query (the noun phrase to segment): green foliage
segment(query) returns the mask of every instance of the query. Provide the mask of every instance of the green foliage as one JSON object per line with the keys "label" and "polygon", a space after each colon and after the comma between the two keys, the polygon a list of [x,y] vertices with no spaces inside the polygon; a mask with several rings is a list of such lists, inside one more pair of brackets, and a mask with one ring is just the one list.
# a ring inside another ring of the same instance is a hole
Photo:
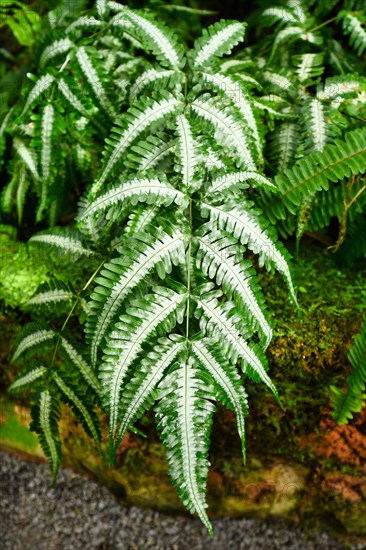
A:
{"label": "green foliage", "polygon": [[349,375],[347,381],[347,391],[345,392],[338,388],[333,386],[331,388],[332,393],[331,397],[334,409],[333,416],[339,424],[346,424],[348,420],[353,418],[353,413],[359,412],[365,403],[366,396],[365,392],[366,376],[366,318],[364,318],[360,333],[356,335],[353,343],[348,353],[348,358],[352,366],[352,370]]}
{"label": "green foliage", "polygon": [[[205,500],[211,428],[216,402],[234,411],[245,461],[245,420],[249,410],[245,385],[262,382],[280,399],[270,375],[266,351],[272,339],[272,324],[261,287],[262,271],[279,272],[286,283],[292,303],[297,305],[289,254],[276,235],[296,235],[298,244],[305,231],[322,231],[335,217],[340,221],[336,250],[362,225],[365,208],[366,134],[364,126],[366,79],[356,59],[363,51],[363,21],[352,4],[343,12],[336,2],[329,6],[304,0],[266,7],[258,13],[257,40],[247,48],[242,45],[247,25],[234,19],[211,24],[189,48],[152,10],[135,10],[116,2],[98,2],[90,9],[49,11],[43,20],[40,41],[22,97],[3,118],[0,130],[0,152],[7,183],[1,195],[1,216],[8,221],[38,225],[28,243],[61,262],[55,279],[45,276],[26,298],[33,320],[19,336],[13,360],[25,363],[10,389],[14,391],[31,390],[33,425],[55,476],[62,458],[58,427],[62,402],[69,406],[103,454],[97,409],[109,413],[109,461],[112,465],[127,429],[140,433],[139,420],[152,407],[166,452],[171,479],[187,509],[197,514],[211,533]],[[343,30],[354,49],[344,56]],[[359,392],[350,401],[359,400],[360,378],[349,384]],[[61,277],[62,266],[69,263],[75,271]],[[329,29],[328,21],[337,21],[337,32]],[[355,255],[365,253],[361,245]]]}

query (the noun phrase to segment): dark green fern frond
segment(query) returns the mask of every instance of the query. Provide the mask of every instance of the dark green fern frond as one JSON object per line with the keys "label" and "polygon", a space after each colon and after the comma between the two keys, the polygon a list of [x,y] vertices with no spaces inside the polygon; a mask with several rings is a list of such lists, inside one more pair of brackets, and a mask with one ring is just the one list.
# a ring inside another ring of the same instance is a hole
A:
{"label": "dark green fern frond", "polygon": [[31,409],[32,421],[30,429],[38,434],[40,443],[45,454],[49,461],[54,481],[55,482],[58,470],[62,459],[61,444],[58,428],[58,424],[60,417],[60,407],[58,402],[54,395],[54,393],[47,389],[43,389],[37,396]]}
{"label": "dark green fern frond", "polygon": [[322,189],[328,190],[330,182],[334,182],[366,172],[366,131],[362,128],[345,133],[345,140],[335,140],[335,143],[326,145],[322,153],[314,152],[298,161],[294,167],[286,170],[280,175],[276,176],[275,181],[281,193],[281,199],[290,212],[296,213],[296,209],[304,196]]}
{"label": "dark green fern frond", "polygon": [[334,409],[333,414],[334,419],[341,425],[347,423],[349,419],[353,419],[353,413],[360,411],[365,404],[366,398],[365,390],[366,384],[366,318],[364,318],[360,333],[356,335],[347,356],[352,366],[352,370],[348,377],[347,382],[348,388],[346,392],[335,387],[331,387],[332,397],[331,397]]}

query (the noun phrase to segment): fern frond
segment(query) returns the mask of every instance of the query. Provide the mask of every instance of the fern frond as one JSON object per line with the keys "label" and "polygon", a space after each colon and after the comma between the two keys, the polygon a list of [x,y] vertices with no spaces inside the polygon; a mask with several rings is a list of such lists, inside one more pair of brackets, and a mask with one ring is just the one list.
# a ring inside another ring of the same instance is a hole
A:
{"label": "fern frond", "polygon": [[213,178],[207,189],[207,194],[220,193],[224,191],[229,191],[237,187],[243,189],[249,186],[242,182],[250,181],[255,186],[263,187],[273,192],[277,190],[276,186],[266,177],[256,172],[250,172],[241,171],[237,172],[232,172]]}
{"label": "fern frond", "polygon": [[364,317],[360,333],[357,334],[349,351],[347,356],[352,366],[352,370],[347,381],[348,388],[346,393],[335,387],[331,387],[332,393],[331,397],[334,409],[333,417],[340,425],[345,424],[354,417],[352,413],[359,412],[365,404],[366,400],[366,395],[365,391],[366,385],[366,319]]}
{"label": "fern frond", "polygon": [[262,333],[264,337],[264,345],[267,347],[272,338],[272,331],[270,325],[263,312],[265,308],[258,284],[256,284],[254,277],[255,272],[251,268],[250,262],[244,262],[241,258],[241,254],[237,246],[236,241],[227,237],[216,231],[208,232],[201,229],[200,234],[196,238],[199,248],[196,257],[197,267],[201,268],[204,274],[212,279],[216,279],[218,286],[222,286],[228,298],[234,297],[236,304],[240,307],[240,311],[247,311],[249,314],[249,318],[254,327]]}
{"label": "fern frond", "polygon": [[292,162],[294,160],[298,142],[299,133],[297,124],[293,122],[286,122],[281,123],[272,136],[269,153],[272,161],[273,158],[274,165],[279,173],[283,172]]}
{"label": "fern frond", "polygon": [[89,54],[92,53],[95,55],[95,51],[93,48],[90,52],[84,47],[79,47],[76,52],[76,57],[80,66],[81,70],[86,78],[96,98],[99,102],[101,106],[110,117],[114,119],[116,116],[116,112],[108,97],[107,93],[95,67],[93,65],[93,57]]}
{"label": "fern frond", "polygon": [[61,302],[69,302],[76,296],[70,287],[61,281],[54,279],[49,282],[45,283],[40,287],[38,288],[37,292],[28,302],[28,306],[44,306],[58,304]]}
{"label": "fern frond", "polygon": [[258,117],[255,116],[253,105],[249,98],[246,90],[242,83],[239,79],[235,79],[231,76],[224,76],[219,73],[211,74],[202,72],[201,75],[204,82],[211,84],[213,88],[219,90],[223,95],[225,100],[233,103],[245,122],[247,131],[252,139],[256,154],[257,161],[262,163],[262,145],[258,127]]}
{"label": "fern frond", "polygon": [[20,226],[22,219],[25,205],[26,195],[30,185],[30,182],[27,176],[25,168],[22,165],[19,169],[19,180],[16,193],[16,203],[17,211],[18,223]]}
{"label": "fern frond", "polygon": [[177,118],[178,145],[176,152],[177,163],[180,169],[182,177],[182,184],[184,188],[188,188],[194,178],[195,168],[197,163],[196,146],[191,129],[190,124],[185,115],[181,114]]}
{"label": "fern frond", "polygon": [[157,87],[159,89],[165,88],[169,84],[170,87],[173,86],[182,80],[183,73],[175,71],[170,69],[164,70],[159,70],[152,68],[146,71],[141,75],[137,78],[133,85],[131,86],[129,95],[131,101],[135,100],[141,92],[145,88],[149,86]]}
{"label": "fern frond", "polygon": [[209,213],[210,217],[210,224],[213,228],[218,227],[226,231],[233,236],[243,245],[247,245],[250,250],[259,255],[259,264],[266,266],[267,270],[271,271],[274,267],[282,274],[288,285],[292,298],[296,304],[295,290],[293,284],[288,262],[288,255],[281,243],[277,242],[274,233],[265,228],[268,224],[259,219],[258,213],[252,210],[249,203],[243,209],[243,204],[239,205],[229,202],[225,205],[215,206],[202,202],[203,214]]}
{"label": "fern frond", "polygon": [[205,510],[207,506],[205,499],[206,485],[209,463],[207,458],[208,452],[210,430],[214,405],[209,401],[210,395],[204,380],[192,357],[179,361],[160,385],[163,396],[156,407],[156,414],[159,422],[158,427],[161,431],[161,438],[167,449],[167,455],[170,476],[184,504],[192,513],[196,513],[212,535],[212,528]]}
{"label": "fern frond", "polygon": [[81,16],[66,27],[65,32],[67,34],[69,34],[76,29],[94,29],[103,27],[104,23],[92,16]]}
{"label": "fern frond", "polygon": [[139,367],[135,372],[133,377],[127,386],[121,398],[120,413],[121,419],[116,440],[115,449],[117,449],[125,434],[127,429],[135,423],[143,414],[148,409],[152,406],[158,395],[157,387],[166,369],[173,363],[177,356],[183,349],[185,345],[185,339],[181,336],[171,334],[168,339],[159,339],[159,345],[154,347],[154,350],[146,355],[141,361]]}
{"label": "fern frond", "polygon": [[343,140],[336,139],[333,144],[327,144],[321,153],[316,151],[299,160],[292,168],[285,169],[284,173],[276,176],[275,181],[281,193],[281,200],[291,213],[295,213],[304,195],[314,193],[320,189],[328,190],[330,181],[334,182],[366,172],[366,130],[361,128],[346,133]]}
{"label": "fern frond", "polygon": [[198,98],[192,103],[191,108],[197,115],[210,123],[215,129],[215,133],[219,141],[229,149],[234,149],[238,163],[248,170],[256,171],[256,166],[247,142],[247,138],[243,128],[243,122],[232,114],[231,110],[227,109],[208,98],[204,100]]}
{"label": "fern frond", "polygon": [[23,369],[8,389],[9,392],[23,391],[33,384],[37,380],[42,379],[44,375],[47,371],[46,367],[42,366],[37,366],[32,368],[25,373],[23,373]]}
{"label": "fern frond", "polygon": [[75,94],[71,89],[68,84],[64,79],[60,78],[57,84],[59,90],[70,106],[84,116],[88,117],[90,113],[89,113],[87,109],[82,102]]}
{"label": "fern frond", "polygon": [[128,158],[132,160],[137,167],[139,172],[143,172],[156,167],[169,155],[175,152],[176,144],[176,140],[170,138],[170,136],[161,132],[157,132],[154,136],[151,135],[147,136],[146,140],[138,143],[130,148],[133,153],[128,153]]}
{"label": "fern frond", "polygon": [[288,23],[296,23],[301,22],[297,14],[296,10],[292,11],[291,9],[283,7],[283,6],[279,7],[275,7],[268,8],[263,11],[261,15],[263,19],[264,23],[268,23],[268,25],[272,25],[277,22]]}
{"label": "fern frond", "polygon": [[19,156],[35,180],[38,181],[39,179],[39,175],[35,158],[34,151],[28,148],[25,143],[16,136],[13,140],[13,146]]}
{"label": "fern frond", "polygon": [[55,247],[64,253],[74,254],[80,256],[90,256],[94,254],[92,250],[85,248],[82,241],[79,236],[78,232],[69,230],[63,230],[60,228],[55,228],[51,231],[49,230],[37,233],[30,238],[28,242],[31,243],[38,243],[46,246]]}
{"label": "fern frond", "polygon": [[32,89],[28,95],[24,108],[21,115],[22,117],[27,112],[29,108],[43,93],[49,89],[54,81],[54,77],[50,74],[46,74],[41,76]]}
{"label": "fern frond", "polygon": [[143,45],[145,50],[153,53],[162,65],[167,66],[174,69],[178,69],[182,67],[184,63],[183,56],[183,49],[178,43],[178,39],[174,33],[164,24],[150,21],[147,16],[143,16],[135,10],[133,11],[125,7],[123,13],[133,24],[137,33],[137,37]]}
{"label": "fern frond", "polygon": [[102,383],[103,398],[109,410],[110,418],[110,428],[111,450],[114,446],[114,436],[117,426],[121,387],[130,366],[137,357],[148,337],[160,326],[167,330],[174,327],[178,318],[182,320],[183,309],[186,299],[186,295],[177,293],[169,289],[161,287],[154,287],[154,294],[146,295],[143,300],[135,300],[130,303],[132,307],[128,307],[125,315],[120,316],[120,322],[115,324],[113,330],[109,336],[105,351],[104,360],[100,368],[100,379]]}
{"label": "fern frond", "polygon": [[182,109],[183,106],[181,101],[166,93],[163,99],[136,104],[128,110],[124,117],[125,124],[123,128],[114,128],[116,136],[114,141],[108,142],[111,146],[110,155],[98,179],[94,184],[92,188],[92,193],[97,193],[110,175],[112,171],[121,160],[126,149],[138,136],[154,123],[160,122],[163,118],[166,120],[169,115],[175,114]]}
{"label": "fern frond", "polygon": [[29,428],[38,434],[40,443],[43,450],[50,463],[53,480],[55,481],[62,457],[61,450],[61,444],[58,429],[58,423],[60,416],[60,408],[56,399],[49,390],[43,390],[37,397],[36,403],[32,406],[31,413],[33,420]]}
{"label": "fern frond", "polygon": [[344,10],[338,14],[338,20],[342,20],[342,24],[344,33],[349,36],[349,42],[350,44],[360,56],[361,56],[366,48],[366,29],[365,24],[366,20],[365,15],[358,14],[355,12],[348,12]]}
{"label": "fern frond", "polygon": [[96,0],[95,4],[98,15],[100,18],[104,18],[106,15],[108,11],[108,2],[105,0]]}
{"label": "fern frond", "polygon": [[150,228],[150,234],[141,234],[139,239],[135,238],[129,248],[123,246],[123,256],[114,259],[105,265],[96,281],[98,285],[91,296],[90,311],[86,330],[91,342],[91,351],[92,363],[95,364],[97,359],[97,351],[114,316],[128,293],[145,278],[151,270],[162,264],[163,273],[169,273],[172,266],[184,262],[184,245],[182,233],[178,230],[171,231],[167,233]]}
{"label": "fern frond", "polygon": [[211,376],[214,381],[217,400],[235,412],[238,432],[242,446],[243,461],[245,465],[245,419],[248,409],[247,396],[238,373],[236,367],[228,362],[224,354],[216,350],[211,350],[208,346],[208,342],[198,340],[191,343],[192,349],[198,360]]}
{"label": "fern frond", "polygon": [[196,317],[200,318],[200,326],[202,331],[214,338],[219,338],[220,343],[224,341],[226,350],[231,361],[236,361],[239,356],[254,372],[259,379],[267,385],[278,399],[278,392],[267,373],[268,367],[267,361],[262,351],[258,348],[255,350],[249,346],[245,338],[249,334],[242,335],[230,315],[234,310],[229,308],[231,303],[226,301],[225,306],[219,305],[217,299],[208,295],[208,297],[200,297],[195,295],[194,298],[199,307],[195,312]]}
{"label": "fern frond", "polygon": [[296,73],[300,83],[311,83],[312,79],[322,74],[324,70],[323,61],[323,54],[319,53],[306,53],[292,57],[296,67]]}
{"label": "fern frond", "polygon": [[75,345],[72,345],[68,339],[64,337],[61,337],[61,345],[67,356],[71,361],[73,365],[80,372],[87,383],[96,393],[98,396],[100,393],[100,384],[97,378],[92,369],[88,364],[84,358],[81,352],[76,349]]}
{"label": "fern frond", "polygon": [[54,380],[69,404],[80,413],[79,418],[81,418],[83,424],[86,430],[97,444],[100,442],[100,432],[98,422],[95,414],[87,408],[83,401],[67,383],[58,375],[56,371],[53,371],[52,376],[53,380]]}
{"label": "fern frond", "polygon": [[42,53],[40,57],[39,63],[41,67],[48,65],[50,61],[56,57],[67,53],[74,47],[74,43],[67,37],[56,40],[45,48]]}
{"label": "fern frond", "polygon": [[23,355],[27,351],[42,345],[46,342],[52,341],[55,335],[54,331],[49,329],[38,323],[29,323],[21,332],[16,350],[15,351],[12,358],[12,362],[16,362],[22,354]]}
{"label": "fern frond", "polygon": [[183,193],[173,187],[169,184],[158,179],[147,179],[135,179],[124,182],[97,198],[88,206],[80,219],[82,221],[87,218],[111,208],[115,204],[129,201],[132,205],[136,205],[140,201],[149,204],[156,202],[169,206],[173,201],[181,205],[184,201],[184,197]]}
{"label": "fern frond", "polygon": [[221,20],[203,30],[202,36],[196,40],[194,45],[193,60],[194,66],[197,68],[204,66],[209,66],[215,59],[231,52],[234,47],[244,39],[246,24],[237,21]]}

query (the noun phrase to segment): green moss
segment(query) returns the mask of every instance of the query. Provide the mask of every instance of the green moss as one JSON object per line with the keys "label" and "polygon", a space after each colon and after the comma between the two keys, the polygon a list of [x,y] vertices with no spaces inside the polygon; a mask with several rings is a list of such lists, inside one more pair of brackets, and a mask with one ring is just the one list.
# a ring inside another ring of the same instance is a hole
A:
{"label": "green moss", "polygon": [[32,433],[24,422],[24,420],[29,421],[29,415],[27,410],[21,407],[17,410],[16,406],[12,402],[2,400],[0,403],[1,408],[0,425],[0,441],[2,446],[7,446],[13,449],[35,455],[41,455],[41,453],[37,436],[33,432]]}

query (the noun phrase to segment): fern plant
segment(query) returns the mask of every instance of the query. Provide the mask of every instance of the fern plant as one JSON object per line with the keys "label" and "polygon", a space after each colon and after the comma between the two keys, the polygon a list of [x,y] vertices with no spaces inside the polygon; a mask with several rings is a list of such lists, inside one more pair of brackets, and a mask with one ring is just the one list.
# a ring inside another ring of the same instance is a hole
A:
{"label": "fern plant", "polygon": [[[62,456],[57,426],[60,414],[59,399],[69,403],[89,434],[99,443],[100,439],[94,408],[97,404],[109,413],[109,459],[112,464],[127,429],[139,429],[134,426],[148,408],[154,407],[161,438],[166,448],[170,475],[187,510],[197,513],[211,533],[205,499],[211,424],[216,401],[234,411],[245,460],[245,419],[248,409],[244,378],[263,383],[280,399],[269,374],[265,352],[272,338],[271,324],[257,277],[258,267],[279,271],[287,283],[292,301],[296,301],[287,252],[264,214],[254,203],[257,197],[276,196],[278,187],[263,173],[263,128],[253,89],[257,82],[249,75],[234,76],[220,59],[244,39],[245,23],[221,20],[206,29],[191,50],[185,49],[167,27],[152,20],[149,15],[114,2],[97,2],[95,18],[82,17],[70,26],[84,25],[107,29],[119,39],[121,32],[147,54],[126,86],[128,109],[118,115],[105,147],[101,168],[79,206],[77,229],[43,231],[33,236],[29,242],[59,250],[73,257],[87,258],[90,273],[83,288],[74,290],[55,281],[51,287],[41,289],[29,304],[43,315],[43,321],[26,327],[19,340],[13,361],[22,356],[35,358],[13,383],[12,389],[34,388],[33,423],[55,475]],[[53,312],[48,325],[43,323],[51,308],[72,301],[65,323],[57,323]],[[71,51],[61,41],[49,50],[62,66],[66,65]],[[77,62],[93,68],[83,46],[74,54]],[[101,109],[119,112],[120,108],[103,95]],[[85,321],[86,343],[81,340],[79,331],[68,327]],[[40,148],[47,159],[49,134],[44,130]],[[49,347],[54,345],[51,364],[45,363]]]}
{"label": "fern plant", "polygon": [[[287,284],[291,300],[297,305],[287,250],[278,239],[275,226],[283,236],[295,235],[298,244],[305,230],[320,231],[338,217],[340,234],[333,248],[338,250],[347,234],[359,236],[348,257],[364,255],[365,243],[358,234],[364,225],[366,156],[365,104],[366,76],[356,57],[364,52],[364,23],[357,1],[337,2],[289,1],[260,10],[257,43],[243,47],[246,24],[235,20],[221,20],[206,28],[190,49],[150,10],[134,10],[115,1],[97,1],[91,10],[51,10],[45,17],[41,39],[22,98],[5,114],[0,127],[0,151],[7,183],[1,196],[2,217],[23,221],[28,200],[37,205],[35,223],[50,226],[32,235],[28,245],[54,255],[77,266],[78,277],[69,284],[56,279],[40,287],[28,304],[33,320],[19,336],[13,360],[25,362],[10,391],[31,390],[32,419],[55,478],[63,455],[58,427],[64,403],[71,408],[104,456],[106,446],[98,422],[100,410],[109,414],[108,461],[112,465],[127,429],[141,434],[139,421],[147,410],[153,408],[161,438],[166,449],[170,475],[186,508],[198,515],[211,533],[205,499],[211,427],[216,402],[234,411],[245,462],[245,424],[248,408],[245,383],[262,382],[280,399],[270,376],[265,352],[272,338],[272,325],[259,282],[259,270],[279,271]],[[348,398],[334,390],[336,413],[342,421],[361,406],[362,396],[362,363],[351,376]],[[66,207],[73,221],[67,227],[55,226]],[[363,332],[355,343],[354,367],[362,354]],[[354,54],[339,40],[344,32]],[[72,210],[79,198],[76,220]],[[165,4],[160,10],[179,9]]]}
{"label": "fern plant", "polygon": [[[332,217],[337,217],[340,225],[339,237],[332,250],[338,250],[345,238],[348,221],[352,222],[360,213],[365,211],[364,158],[365,124],[365,101],[366,77],[363,66],[356,75],[354,59],[349,52],[345,52],[338,41],[331,37],[327,25],[339,22],[347,32],[348,22],[359,22],[358,26],[353,25],[353,43],[362,46],[365,31],[358,13],[339,9],[337,5],[313,6],[313,2],[290,2],[264,9],[260,19],[264,25],[276,25],[271,40],[265,39],[257,45],[259,73],[258,79],[268,93],[268,99],[279,106],[282,114],[276,122],[268,141],[267,154],[280,186],[286,185],[284,200],[275,201],[274,205],[267,200],[260,204],[272,219],[279,219],[278,228],[285,237],[296,232],[297,245],[305,230],[318,231],[328,226]],[[332,185],[323,187],[324,181],[312,168],[315,158],[329,157],[330,153],[333,159],[329,163]],[[317,19],[324,11],[338,14],[324,21]],[[342,164],[350,169],[345,172],[336,167]],[[330,74],[334,76],[323,78],[322,74]],[[351,156],[346,159],[345,151]],[[351,142],[355,144],[355,148],[350,147]],[[270,54],[265,53],[270,48]]]}

